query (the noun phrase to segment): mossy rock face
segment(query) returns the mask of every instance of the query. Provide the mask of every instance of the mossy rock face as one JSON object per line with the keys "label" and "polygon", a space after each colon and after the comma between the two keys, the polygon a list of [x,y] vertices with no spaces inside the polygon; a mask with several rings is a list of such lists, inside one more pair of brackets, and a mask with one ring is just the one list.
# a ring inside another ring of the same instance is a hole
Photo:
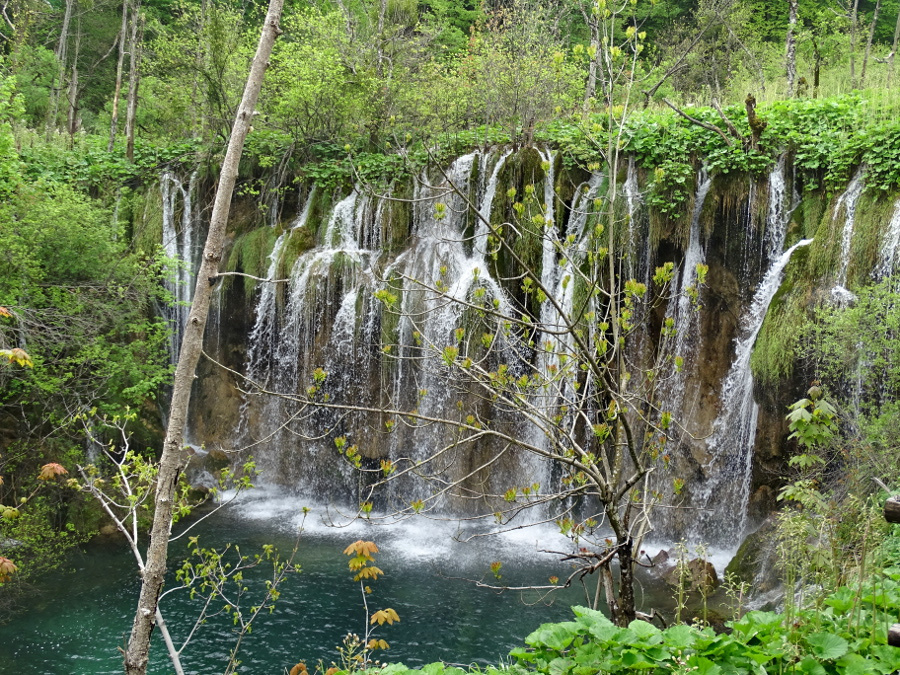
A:
{"label": "mossy rock face", "polygon": [[[264,279],[268,270],[270,256],[277,234],[275,229],[264,226],[247,232],[235,239],[226,263],[226,271],[239,272]],[[258,282],[245,276],[242,280],[244,291],[248,298],[252,295]],[[227,277],[224,281],[226,288],[231,286],[233,277]]]}
{"label": "mossy rock face", "polygon": [[276,278],[285,279],[290,277],[295,263],[303,254],[315,247],[315,233],[309,226],[300,226],[287,233],[276,267]]}
{"label": "mossy rock face", "polygon": [[814,281],[807,278],[809,271],[810,246],[797,248],[785,272],[784,278],[770,305],[756,342],[751,359],[751,368],[755,377],[762,383],[771,385],[791,378],[799,355],[797,351],[803,327],[807,321],[814,303],[811,291]]}
{"label": "mossy rock face", "polygon": [[163,238],[163,225],[161,199],[158,186],[154,184],[142,192],[136,192],[131,196],[133,218],[131,222],[131,237],[137,251],[146,256],[153,255],[158,251]]}
{"label": "mossy rock face", "polygon": [[383,210],[381,226],[382,236],[381,249],[388,253],[398,253],[408,245],[413,221],[413,211],[411,199],[413,195],[410,183],[404,183],[396,189],[392,196],[393,198]]}
{"label": "mossy rock face", "polygon": [[847,285],[853,287],[869,283],[872,270],[878,265],[885,232],[893,216],[897,194],[886,198],[882,192],[866,191],[861,195],[856,212],[850,254]]}
{"label": "mossy rock face", "polygon": [[776,587],[779,582],[774,572],[773,560],[775,555],[777,528],[777,516],[773,514],[767,518],[755,532],[746,537],[735,555],[726,567],[725,572],[725,577],[749,584],[754,593],[760,593],[768,591]]}
{"label": "mossy rock face", "polygon": [[533,148],[527,148],[509,156],[498,175],[498,183],[490,217],[492,225],[499,230],[507,246],[498,247],[496,257],[492,265],[492,273],[520,303],[527,307],[532,315],[539,315],[539,307],[533,296],[526,298],[518,278],[526,269],[539,280],[542,272],[544,183],[545,175],[540,154]]}

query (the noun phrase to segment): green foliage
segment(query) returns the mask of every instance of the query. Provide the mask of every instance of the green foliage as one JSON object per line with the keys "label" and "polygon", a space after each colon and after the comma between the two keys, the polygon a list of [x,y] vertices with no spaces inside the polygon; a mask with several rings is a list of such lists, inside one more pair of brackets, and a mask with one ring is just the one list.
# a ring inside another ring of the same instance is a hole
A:
{"label": "green foliage", "polygon": [[[268,227],[259,227],[240,235],[233,245],[226,264],[226,271],[237,271],[260,278],[265,278],[268,267],[268,259],[273,247],[276,237],[275,229]],[[243,281],[243,288],[247,297],[252,296],[258,282],[244,276]],[[232,277],[227,277],[224,283],[226,287],[230,286]]]}
{"label": "green foliage", "polygon": [[21,97],[16,93],[15,79],[5,74],[4,60],[0,57],[0,200],[6,200],[12,194],[19,179],[21,168],[13,135],[11,122],[23,113]]}
{"label": "green foliage", "polygon": [[[525,639],[526,647],[516,648],[510,653],[512,664],[499,668],[471,669],[486,675],[541,673],[547,675],[588,675],[594,673],[645,673],[649,675],[688,673],[723,675],[730,673],[779,674],[788,672],[833,675],[861,675],[874,672],[889,673],[900,666],[900,652],[887,646],[885,624],[894,618],[893,608],[900,599],[900,575],[896,569],[890,569],[856,590],[845,586],[826,598],[821,611],[801,611],[791,623],[785,615],[773,612],[751,611],[738,620],[729,623],[730,632],[717,634],[712,628],[680,624],[662,630],[644,621],[634,621],[626,627],[618,627],[600,612],[582,607],[573,607],[574,621],[542,625]],[[381,675],[449,675],[460,671],[444,664],[431,664],[415,670],[393,663],[381,669]]]}
{"label": "green foliage", "polygon": [[843,404],[857,407],[864,417],[878,417],[883,405],[893,402],[900,393],[900,359],[897,352],[897,337],[900,333],[900,298],[895,279],[888,278],[874,285],[859,289],[856,301],[849,305],[825,304],[818,308],[804,330],[805,344],[804,356],[812,363],[816,375],[830,392],[844,392]]}
{"label": "green foliage", "polygon": [[788,439],[797,439],[798,444],[807,448],[814,448],[828,441],[834,434],[836,427],[834,420],[836,413],[835,408],[824,399],[818,398],[812,400],[804,398],[789,406],[791,412],[787,417],[791,434]]}

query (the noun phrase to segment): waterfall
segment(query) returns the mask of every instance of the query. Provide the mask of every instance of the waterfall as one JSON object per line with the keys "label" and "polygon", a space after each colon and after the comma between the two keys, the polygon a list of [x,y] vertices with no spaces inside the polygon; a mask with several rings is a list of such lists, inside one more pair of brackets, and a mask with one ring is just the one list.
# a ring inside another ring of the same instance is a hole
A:
{"label": "waterfall", "polygon": [[306,226],[315,194],[315,186],[313,186],[301,211],[289,229],[282,232],[276,240],[270,255],[266,276],[271,282],[261,284],[258,298],[255,309],[255,319],[248,342],[247,375],[251,380],[261,383],[268,383],[269,367],[269,359],[279,351],[278,310],[276,301],[278,296],[276,284],[274,282],[284,247],[293,231]]}
{"label": "waterfall", "polygon": [[753,379],[750,363],[753,348],[771,302],[780,287],[783,272],[795,250],[811,243],[812,239],[804,239],[794,245],[772,262],[752,301],[750,309],[741,319],[740,332],[735,348],[735,356],[722,388],[720,413],[716,420],[708,446],[713,456],[709,466],[705,467],[708,478],[706,484],[696,491],[694,505],[703,508],[694,529],[693,536],[702,541],[739,542],[746,528],[747,509],[752,471],[752,461],[759,407],[753,396]]}
{"label": "waterfall", "polygon": [[861,165],[858,169],[844,193],[836,201],[833,213],[833,217],[835,221],[843,208],[844,222],[841,239],[840,265],[834,291],[836,296],[842,296],[846,291],[845,287],[851,251],[852,238],[856,211],[859,199],[865,187],[864,183],[865,165]]}
{"label": "waterfall", "polygon": [[[640,257],[637,248],[637,229],[635,221],[642,198],[640,192],[635,161],[633,156],[629,156],[625,181],[623,185],[623,191],[626,199],[627,215],[627,248],[629,277],[637,275],[646,282],[649,276],[649,255],[650,239],[647,237],[647,254],[644,258]],[[636,266],[633,261],[637,258],[647,261],[645,270],[644,265]]]}
{"label": "waterfall", "polygon": [[900,254],[900,199],[895,202],[893,214],[883,238],[879,258],[879,262],[873,275],[878,280],[891,276],[895,272]]}
{"label": "waterfall", "polygon": [[781,155],[776,165],[769,174],[768,181],[768,207],[765,237],[767,261],[771,264],[782,254],[789,214],[786,201],[787,191],[785,176],[785,169],[786,155]]}
{"label": "waterfall", "polygon": [[670,345],[666,352],[673,358],[681,357],[683,366],[664,383],[664,403],[669,406],[682,406],[682,415],[689,415],[688,408],[682,405],[685,382],[685,374],[690,368],[699,337],[699,317],[689,295],[689,288],[695,285],[697,278],[696,266],[705,262],[705,255],[700,241],[701,235],[700,219],[705,200],[713,181],[704,166],[697,175],[697,191],[691,216],[688,244],[680,269],[677,292],[670,300],[666,316],[674,318],[675,337],[669,339]]}
{"label": "waterfall", "polygon": [[[511,149],[506,149],[497,160],[485,188],[483,196],[478,208],[478,220],[475,233],[475,248],[483,259],[487,251],[487,241],[493,203],[497,187],[499,174],[512,151]],[[483,155],[482,172],[486,169],[489,155]]]}
{"label": "waterfall", "polygon": [[[172,305],[166,309],[165,315],[171,326],[170,347],[171,363],[177,363],[184,329],[190,312],[190,307],[194,291],[194,278],[193,273],[196,261],[196,245],[193,203],[192,197],[196,189],[198,173],[194,170],[186,185],[180,181],[172,170],[166,170],[160,176],[160,189],[162,200],[162,215],[163,245],[166,256],[171,262],[165,284],[166,289],[170,292],[174,301]],[[178,200],[180,196],[181,200],[180,219],[176,217],[178,213]]]}

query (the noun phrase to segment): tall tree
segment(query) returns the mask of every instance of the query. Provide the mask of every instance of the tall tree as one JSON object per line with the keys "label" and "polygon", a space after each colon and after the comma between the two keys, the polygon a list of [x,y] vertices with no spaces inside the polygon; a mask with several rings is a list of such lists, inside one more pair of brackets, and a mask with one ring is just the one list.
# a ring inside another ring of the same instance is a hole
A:
{"label": "tall tree", "polygon": [[873,15],[868,34],[860,76],[860,86],[864,86],[866,76],[867,66],[870,56],[876,28],[881,8],[881,0],[877,0],[874,10]]}
{"label": "tall tree", "polygon": [[65,77],[70,23],[76,0],[66,0],[61,30],[55,53],[57,64],[57,77],[51,91],[51,102],[48,107],[46,125],[48,131],[56,126],[59,109],[59,98],[65,82]]}
{"label": "tall tree", "polygon": [[896,21],[892,45],[892,50],[889,56],[889,62],[890,80],[892,84],[894,80],[896,52],[900,43],[900,9],[898,9],[898,13]]}
{"label": "tall tree", "polygon": [[134,162],[134,144],[135,124],[140,76],[140,68],[142,48],[143,18],[140,14],[140,0],[133,0],[131,33],[129,41],[130,68],[129,75],[129,84],[126,113],[126,155],[129,162]]}
{"label": "tall tree", "polygon": [[786,63],[787,85],[787,97],[793,97],[794,93],[796,77],[796,32],[798,20],[798,0],[789,0],[789,20],[786,41]]}
{"label": "tall tree", "polygon": [[110,132],[110,136],[108,146],[108,151],[112,152],[114,146],[117,129],[118,121],[119,98],[121,93],[124,65],[126,50],[126,37],[128,25],[128,12],[129,4],[128,0],[123,0],[122,5],[122,14],[121,27],[117,38],[118,44],[118,55],[116,71],[116,77],[112,105]]}
{"label": "tall tree", "polygon": [[245,140],[250,129],[263,79],[276,37],[281,31],[279,24],[284,0],[270,0],[268,10],[223,162],[193,301],[184,334],[174,380],[169,417],[157,478],[153,524],[142,577],[141,592],[124,661],[126,675],[145,675],[149,659],[149,650],[159,596],[164,580],[177,479],[189,458],[183,446],[184,432],[195,371],[202,349],[202,342],[212,296],[224,245],[226,224]]}
{"label": "tall tree", "polygon": [[857,88],[856,65],[856,53],[858,37],[858,12],[859,0],[852,0],[849,9],[850,31],[850,79],[852,88]]}

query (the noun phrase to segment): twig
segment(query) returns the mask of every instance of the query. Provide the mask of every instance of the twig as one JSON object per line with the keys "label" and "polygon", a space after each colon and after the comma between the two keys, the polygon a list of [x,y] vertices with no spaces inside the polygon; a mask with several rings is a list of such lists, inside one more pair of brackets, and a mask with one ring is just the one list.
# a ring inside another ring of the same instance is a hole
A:
{"label": "twig", "polygon": [[664,97],[663,102],[678,114],[690,122],[708,130],[712,131],[720,135],[728,146],[732,146],[732,141],[724,131],[716,126],[702,121],[692,117],[680,109]]}

